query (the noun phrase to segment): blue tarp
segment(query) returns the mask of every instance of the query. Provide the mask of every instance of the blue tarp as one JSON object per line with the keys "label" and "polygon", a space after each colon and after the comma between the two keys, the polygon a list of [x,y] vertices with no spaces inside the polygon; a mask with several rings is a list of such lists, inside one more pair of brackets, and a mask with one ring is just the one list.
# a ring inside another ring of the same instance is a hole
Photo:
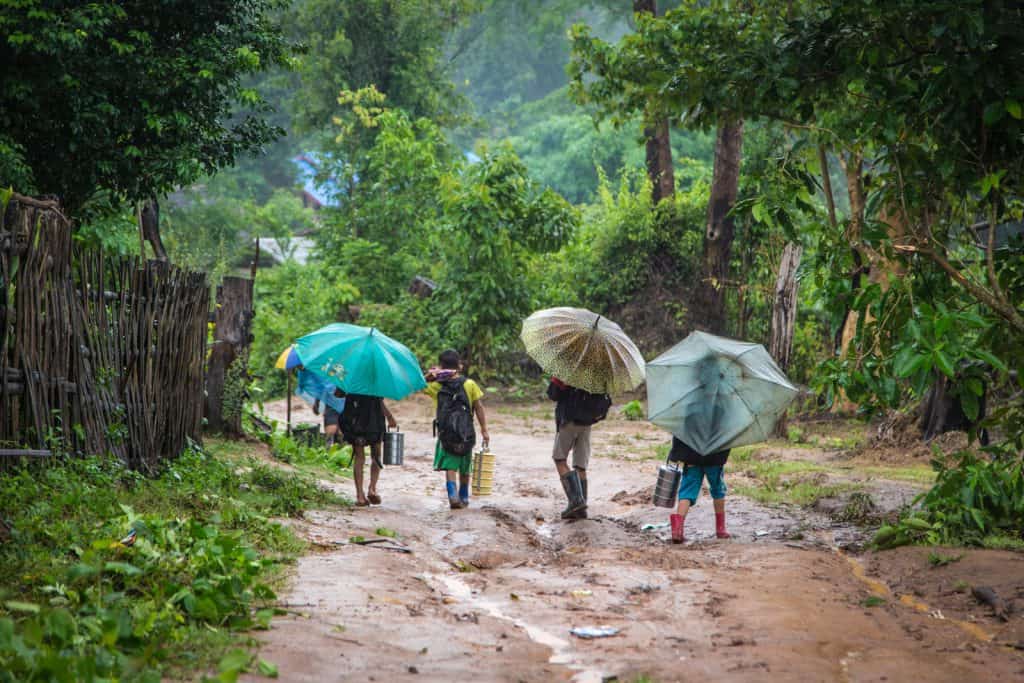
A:
{"label": "blue tarp", "polygon": [[345,399],[334,395],[337,386],[330,381],[305,370],[301,370],[297,372],[298,384],[295,394],[312,405],[318,400],[323,405],[327,405],[340,413],[344,410]]}

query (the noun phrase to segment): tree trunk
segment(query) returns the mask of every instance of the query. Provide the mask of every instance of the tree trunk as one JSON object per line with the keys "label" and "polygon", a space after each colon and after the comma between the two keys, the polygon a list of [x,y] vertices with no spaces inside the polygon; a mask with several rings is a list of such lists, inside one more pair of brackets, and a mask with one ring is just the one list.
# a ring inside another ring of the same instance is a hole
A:
{"label": "tree trunk", "polygon": [[712,184],[707,213],[707,221],[703,254],[704,261],[703,276],[699,285],[697,300],[700,319],[694,321],[695,326],[717,334],[724,334],[726,327],[725,294],[724,283],[728,280],[731,249],[735,229],[734,222],[730,214],[737,197],[743,138],[743,120],[720,123],[717,133]]}
{"label": "tree trunk", "polygon": [[[798,303],[797,297],[798,285],[796,274],[802,255],[802,247],[791,242],[786,244],[781,257],[777,279],[774,291],[769,349],[770,354],[785,373],[789,370]],[[774,432],[777,436],[785,437],[787,433],[786,415],[782,414]]]}
{"label": "tree trunk", "polygon": [[644,127],[644,135],[646,139],[646,168],[652,187],[652,204],[657,205],[663,199],[671,198],[674,193],[674,174],[671,149],[669,124],[667,119],[661,119],[656,125]]}
{"label": "tree trunk", "polygon": [[225,277],[221,286],[217,288],[214,337],[214,344],[208,361],[205,412],[208,429],[212,432],[239,437],[242,433],[241,414],[244,386],[244,379],[247,375],[247,360],[248,348],[251,342],[251,323],[253,315],[253,280],[237,277]]}
{"label": "tree trunk", "polygon": [[[674,193],[674,174],[670,141],[670,131],[668,119],[645,114],[645,125],[643,133],[646,141],[646,170],[652,186],[652,202],[655,206],[663,199],[672,197]],[[633,10],[635,14],[646,13],[657,16],[658,12],[656,0],[633,0]]]}
{"label": "tree trunk", "polygon": [[154,197],[145,202],[142,208],[140,216],[140,229],[143,238],[151,244],[156,259],[162,261],[168,261],[168,256],[161,239],[159,223],[159,206],[158,202]]}

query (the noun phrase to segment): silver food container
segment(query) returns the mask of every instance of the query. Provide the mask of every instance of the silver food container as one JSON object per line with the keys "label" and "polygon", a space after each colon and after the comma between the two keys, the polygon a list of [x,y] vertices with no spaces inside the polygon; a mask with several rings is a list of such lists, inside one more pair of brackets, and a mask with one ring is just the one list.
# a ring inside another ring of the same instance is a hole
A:
{"label": "silver food container", "polygon": [[383,444],[383,465],[399,466],[403,465],[404,459],[404,434],[400,432],[390,430],[384,433]]}
{"label": "silver food container", "polygon": [[659,507],[672,508],[676,506],[678,493],[680,487],[682,476],[682,471],[677,465],[667,463],[659,466],[657,479],[653,495],[653,504]]}

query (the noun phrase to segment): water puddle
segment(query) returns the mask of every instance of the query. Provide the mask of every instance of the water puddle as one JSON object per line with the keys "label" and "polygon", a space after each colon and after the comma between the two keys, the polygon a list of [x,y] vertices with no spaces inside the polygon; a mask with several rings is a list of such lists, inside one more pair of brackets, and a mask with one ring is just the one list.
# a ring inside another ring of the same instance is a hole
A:
{"label": "water puddle", "polygon": [[524,631],[529,639],[550,649],[552,653],[548,661],[552,664],[565,666],[576,672],[572,680],[576,683],[601,683],[603,675],[600,670],[588,668],[576,662],[570,642],[526,621],[508,615],[503,612],[499,603],[473,594],[472,588],[457,576],[440,574],[425,574],[426,578],[440,582],[449,595],[478,609],[489,616],[512,623],[516,627]]}

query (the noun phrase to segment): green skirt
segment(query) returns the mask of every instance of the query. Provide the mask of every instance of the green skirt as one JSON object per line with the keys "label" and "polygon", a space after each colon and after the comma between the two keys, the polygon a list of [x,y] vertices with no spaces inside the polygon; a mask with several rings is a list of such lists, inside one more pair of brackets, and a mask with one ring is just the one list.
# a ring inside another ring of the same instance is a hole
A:
{"label": "green skirt", "polygon": [[433,466],[435,471],[456,471],[462,474],[469,474],[471,470],[472,460],[472,454],[458,455],[450,453],[443,448],[439,440],[436,442],[435,455]]}

